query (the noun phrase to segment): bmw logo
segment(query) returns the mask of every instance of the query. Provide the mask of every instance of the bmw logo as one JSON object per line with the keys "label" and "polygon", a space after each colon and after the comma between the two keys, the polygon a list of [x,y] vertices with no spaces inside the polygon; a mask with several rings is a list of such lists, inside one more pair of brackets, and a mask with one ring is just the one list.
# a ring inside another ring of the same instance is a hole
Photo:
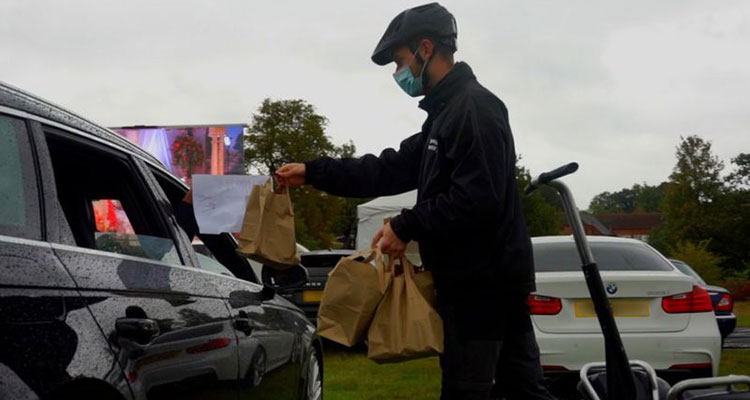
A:
{"label": "bmw logo", "polygon": [[617,292],[618,288],[616,284],[614,283],[610,283],[606,285],[606,290],[610,295],[614,295]]}

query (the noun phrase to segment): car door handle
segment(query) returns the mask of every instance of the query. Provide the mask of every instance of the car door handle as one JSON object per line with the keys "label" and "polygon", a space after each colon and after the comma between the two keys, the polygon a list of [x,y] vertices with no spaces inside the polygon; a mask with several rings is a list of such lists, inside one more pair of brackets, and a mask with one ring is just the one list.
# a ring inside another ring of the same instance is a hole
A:
{"label": "car door handle", "polygon": [[236,330],[243,332],[247,335],[251,334],[254,327],[251,320],[249,318],[235,317],[233,324]]}
{"label": "car door handle", "polygon": [[117,332],[121,337],[134,340],[140,343],[151,341],[149,340],[160,333],[159,324],[154,320],[147,318],[120,318],[116,320],[115,327]]}

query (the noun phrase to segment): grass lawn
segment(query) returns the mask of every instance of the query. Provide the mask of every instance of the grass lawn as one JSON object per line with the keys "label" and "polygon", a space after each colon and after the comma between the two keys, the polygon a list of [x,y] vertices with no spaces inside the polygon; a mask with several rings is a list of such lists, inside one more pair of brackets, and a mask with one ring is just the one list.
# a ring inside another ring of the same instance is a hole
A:
{"label": "grass lawn", "polygon": [[746,375],[750,376],[750,349],[726,349],[722,351],[722,359],[720,365],[719,375],[727,375],[731,374],[740,375]]}
{"label": "grass lawn", "polygon": [[[328,400],[336,400],[353,399],[357,400],[396,399],[433,400],[439,398],[440,388],[440,368],[436,357],[396,364],[378,365],[371,361],[361,352],[346,352],[338,350],[329,350],[325,356],[325,390],[324,397]],[[750,349],[723,350],[720,368],[720,375],[737,374],[750,376]]]}
{"label": "grass lawn", "polygon": [[[438,399],[440,389],[440,369],[437,358],[422,359],[396,364],[378,365],[368,359],[364,353],[333,348],[328,348],[325,354],[325,398],[329,400],[346,400],[393,399]],[[720,375],[737,374],[750,375],[750,349],[723,350],[720,368]],[[750,300],[735,303],[735,313],[738,318],[738,326],[750,327]]]}
{"label": "grass lawn", "polygon": [[738,319],[737,322],[737,326],[746,327],[750,327],[750,301],[737,301],[734,305],[734,312]]}
{"label": "grass lawn", "polygon": [[[750,375],[750,349],[732,349],[722,351],[722,358],[720,366],[720,375],[735,374]],[[750,301],[737,301],[734,306],[734,312],[737,317],[737,327],[750,327]]]}
{"label": "grass lawn", "polygon": [[409,361],[403,363],[379,365],[368,359],[363,352],[336,350],[325,351],[324,370],[324,399],[331,400],[403,399],[439,399],[440,385],[440,369],[437,358],[431,358]]}

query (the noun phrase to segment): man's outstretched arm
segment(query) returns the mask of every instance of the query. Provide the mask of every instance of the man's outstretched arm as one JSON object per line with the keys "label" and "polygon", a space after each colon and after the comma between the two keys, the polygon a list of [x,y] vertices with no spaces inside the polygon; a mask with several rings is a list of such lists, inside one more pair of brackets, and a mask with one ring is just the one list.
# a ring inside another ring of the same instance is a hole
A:
{"label": "man's outstretched arm", "polygon": [[286,186],[294,187],[306,184],[310,184],[317,189],[339,196],[354,197],[374,197],[401,193],[409,190],[416,189],[418,173],[424,142],[424,134],[418,133],[402,141],[398,151],[390,148],[385,150],[378,156],[368,154],[358,158],[335,159],[328,157],[320,158],[303,164],[299,163],[285,165],[275,172]]}

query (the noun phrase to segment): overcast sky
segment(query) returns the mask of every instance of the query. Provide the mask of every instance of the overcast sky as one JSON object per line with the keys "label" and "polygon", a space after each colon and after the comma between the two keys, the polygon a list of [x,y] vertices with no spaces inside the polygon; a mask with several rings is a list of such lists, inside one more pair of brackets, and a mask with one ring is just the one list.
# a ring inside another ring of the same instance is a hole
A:
{"label": "overcast sky", "polygon": [[[392,66],[380,67],[369,61],[373,48],[391,19],[401,10],[421,3],[401,1],[126,1],[49,1],[1,0],[0,9],[0,79],[51,100],[107,126],[176,124],[247,123],[264,98],[282,99],[301,98],[313,104],[329,121],[327,132],[338,145],[352,139],[360,154],[397,146],[402,139],[418,131],[426,114],[394,84]],[[508,105],[517,151],[534,174],[572,160],[582,164],[578,174],[568,179],[580,207],[585,209],[594,195],[644,182],[655,185],[666,179],[675,163],[674,152],[681,135],[697,134],[713,142],[715,153],[727,163],[740,152],[750,152],[750,1],[527,1],[442,1],[456,17],[459,31],[457,59],[469,62],[480,81]]]}

